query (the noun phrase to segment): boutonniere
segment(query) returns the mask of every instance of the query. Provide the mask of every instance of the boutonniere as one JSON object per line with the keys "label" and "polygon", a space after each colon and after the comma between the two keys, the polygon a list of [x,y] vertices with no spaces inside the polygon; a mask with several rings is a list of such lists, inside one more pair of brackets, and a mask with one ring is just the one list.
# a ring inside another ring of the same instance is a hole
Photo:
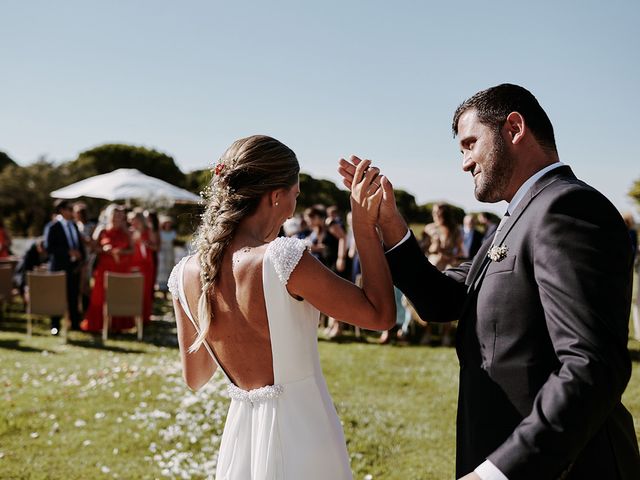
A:
{"label": "boutonniere", "polygon": [[489,249],[488,254],[489,259],[495,262],[499,262],[503,260],[507,257],[508,248],[506,245],[498,246],[493,246]]}

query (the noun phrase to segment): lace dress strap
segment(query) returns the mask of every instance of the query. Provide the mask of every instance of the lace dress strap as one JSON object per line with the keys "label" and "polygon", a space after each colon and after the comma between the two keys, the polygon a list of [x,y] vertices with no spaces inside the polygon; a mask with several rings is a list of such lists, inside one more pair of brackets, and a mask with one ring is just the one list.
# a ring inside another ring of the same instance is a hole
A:
{"label": "lace dress strap", "polygon": [[270,256],[279,279],[282,284],[286,286],[290,276],[300,260],[303,253],[307,248],[306,244],[301,240],[297,238],[285,237],[278,237],[269,244],[266,254]]}

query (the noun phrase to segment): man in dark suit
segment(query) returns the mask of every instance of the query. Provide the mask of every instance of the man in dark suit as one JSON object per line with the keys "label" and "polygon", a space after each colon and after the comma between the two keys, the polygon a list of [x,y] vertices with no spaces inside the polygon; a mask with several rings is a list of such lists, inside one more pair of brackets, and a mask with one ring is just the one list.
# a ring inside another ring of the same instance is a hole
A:
{"label": "man in dark suit", "polygon": [[478,221],[483,228],[484,228],[483,232],[484,232],[482,240],[490,239],[494,235],[498,225],[497,223],[492,220],[494,216],[487,212],[480,212],[478,215]]}
{"label": "man in dark suit", "polygon": [[468,213],[463,220],[463,254],[465,259],[473,259],[482,245],[483,235],[475,227],[475,217]]}
{"label": "man in dark suit", "polygon": [[[504,84],[477,93],[458,107],[452,124],[463,154],[463,169],[473,174],[476,199],[486,202],[508,201],[508,210],[492,238],[485,242],[473,261],[441,273],[426,260],[395,206],[392,187],[386,178],[380,178],[385,198],[380,210],[380,226],[395,284],[406,294],[422,318],[429,321],[458,320],[457,351],[460,362],[456,473],[466,479],[640,479],[640,457],[631,415],[620,402],[632,370],[627,345],[631,287],[631,258],[627,231],[619,213],[603,195],[575,177],[570,168],[559,162],[551,122],[533,95],[522,87]],[[353,176],[354,167],[342,159],[340,170],[348,187]]]}
{"label": "man in dark suit", "polygon": [[[45,246],[49,256],[49,271],[66,271],[68,311],[72,329],[79,329],[80,315],[78,308],[80,275],[82,263],[85,256],[83,243],[73,218],[73,206],[69,200],[57,200],[54,204],[57,217],[45,226]],[[60,329],[60,317],[52,317],[52,334],[57,335]]]}

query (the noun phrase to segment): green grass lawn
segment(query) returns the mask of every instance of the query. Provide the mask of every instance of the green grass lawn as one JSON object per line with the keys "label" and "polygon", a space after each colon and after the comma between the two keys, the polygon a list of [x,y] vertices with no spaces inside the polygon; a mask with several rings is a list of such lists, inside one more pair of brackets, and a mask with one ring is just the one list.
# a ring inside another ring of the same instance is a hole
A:
{"label": "green grass lawn", "polygon": [[[11,318],[0,325],[0,479],[97,479],[212,478],[228,400],[222,379],[218,375],[199,393],[190,392],[182,382],[172,322],[156,321],[145,331],[145,343],[135,342],[133,335],[116,337],[103,346],[95,343],[89,335],[72,332],[68,345],[47,335],[45,326],[37,326],[34,337],[27,339],[23,323]],[[331,393],[343,423],[355,479],[453,479],[457,377],[457,363],[454,348],[379,345],[347,338],[343,343],[320,341],[322,363]],[[634,363],[634,373],[623,400],[636,419],[636,432],[640,435],[640,343],[630,342]]]}

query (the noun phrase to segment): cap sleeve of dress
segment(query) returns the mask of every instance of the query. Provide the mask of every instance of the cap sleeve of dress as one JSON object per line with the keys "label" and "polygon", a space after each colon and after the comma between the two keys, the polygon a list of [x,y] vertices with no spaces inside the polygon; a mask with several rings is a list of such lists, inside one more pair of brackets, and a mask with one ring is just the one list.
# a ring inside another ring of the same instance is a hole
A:
{"label": "cap sleeve of dress", "polygon": [[307,247],[303,241],[297,238],[285,237],[278,237],[268,245],[267,254],[271,259],[277,274],[282,284],[286,286],[290,276],[297,265],[303,253]]}
{"label": "cap sleeve of dress", "polygon": [[182,269],[182,264],[186,261],[188,257],[184,257],[179,263],[174,266],[170,274],[167,284],[168,289],[174,299],[179,299],[179,277],[181,273]]}

